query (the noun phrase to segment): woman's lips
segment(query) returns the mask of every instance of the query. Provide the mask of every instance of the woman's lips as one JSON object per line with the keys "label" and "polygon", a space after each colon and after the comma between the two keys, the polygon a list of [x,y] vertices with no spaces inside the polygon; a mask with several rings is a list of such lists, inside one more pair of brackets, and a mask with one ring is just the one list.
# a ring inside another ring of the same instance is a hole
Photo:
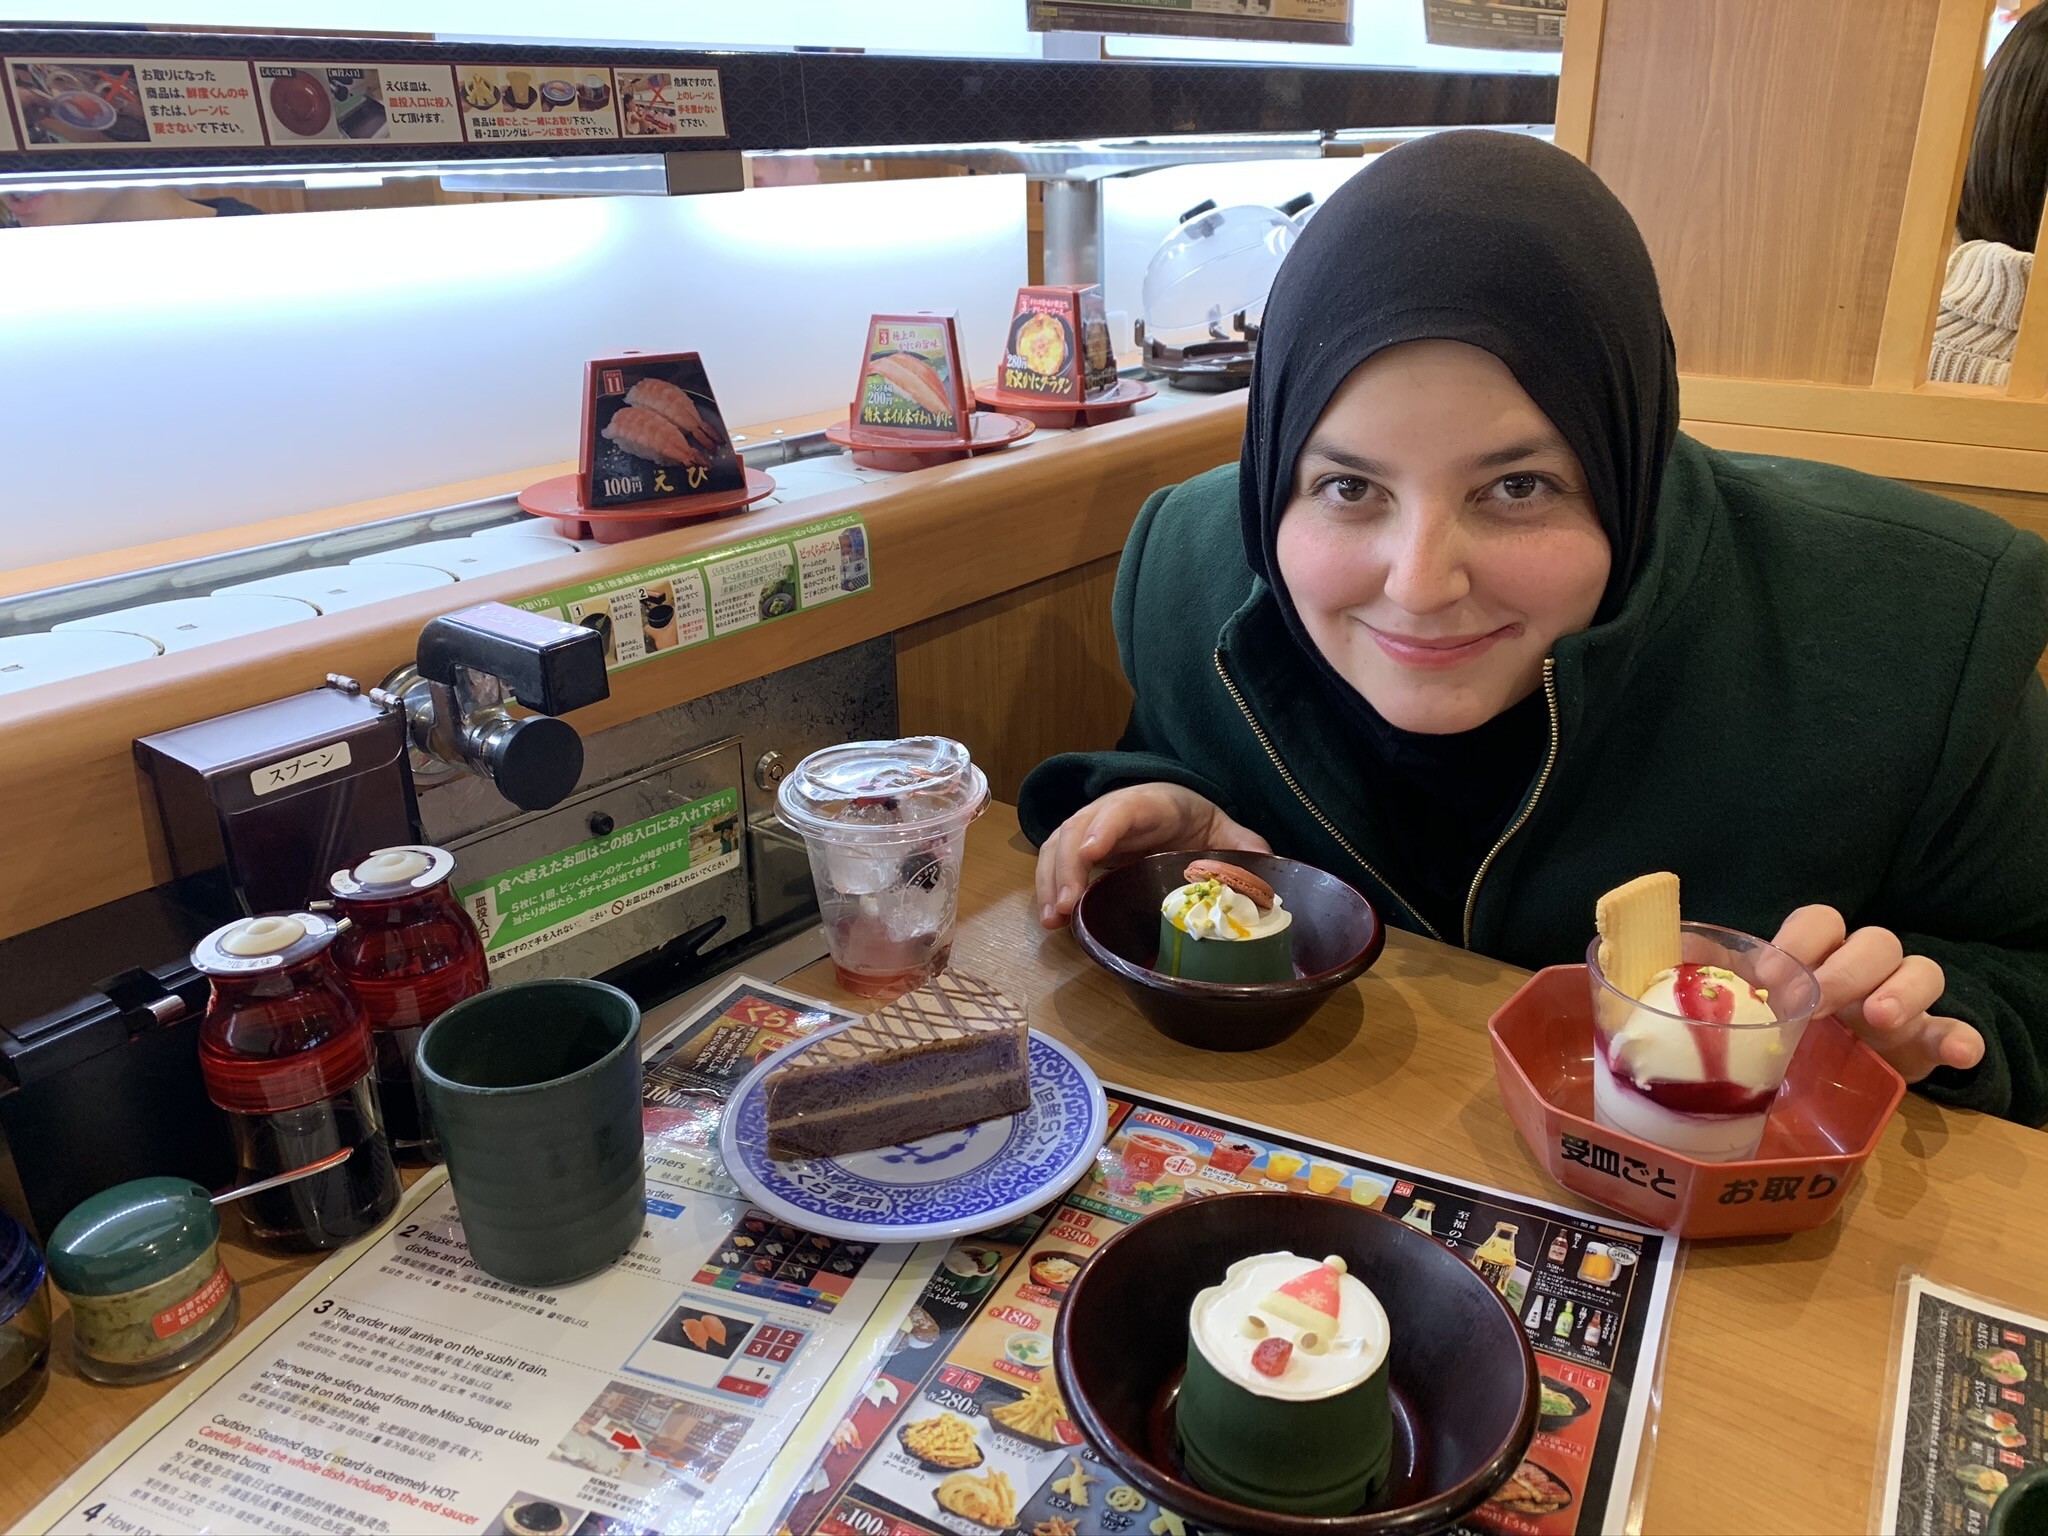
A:
{"label": "woman's lips", "polygon": [[1422,670],[1439,670],[1457,667],[1483,654],[1499,642],[1519,633],[1521,625],[1511,624],[1477,635],[1438,637],[1410,636],[1384,631],[1367,623],[1366,627],[1384,653],[1401,665]]}

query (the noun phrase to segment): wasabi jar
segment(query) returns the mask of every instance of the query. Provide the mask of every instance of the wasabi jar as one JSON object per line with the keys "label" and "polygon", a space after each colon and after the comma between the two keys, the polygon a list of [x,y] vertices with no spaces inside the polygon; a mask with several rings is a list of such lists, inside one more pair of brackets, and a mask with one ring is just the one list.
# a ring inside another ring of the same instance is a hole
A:
{"label": "wasabi jar", "polygon": [[237,1315],[237,1291],[218,1253],[220,1221],[206,1190],[184,1178],[156,1177],[120,1184],[88,1199],[64,1217],[50,1236],[49,1277],[71,1302],[77,1361],[82,1374],[93,1380],[123,1385],[155,1380],[187,1368],[210,1353],[232,1333]]}

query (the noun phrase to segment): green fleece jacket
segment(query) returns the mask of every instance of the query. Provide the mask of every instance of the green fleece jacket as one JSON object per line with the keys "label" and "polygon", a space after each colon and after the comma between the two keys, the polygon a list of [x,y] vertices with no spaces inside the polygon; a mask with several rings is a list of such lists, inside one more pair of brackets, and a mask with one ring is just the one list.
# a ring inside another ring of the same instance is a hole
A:
{"label": "green fleece jacket", "polygon": [[1650,869],[1680,873],[1688,916],[1766,935],[1801,904],[1829,903],[1855,925],[1883,925],[1944,967],[1948,988],[1935,1011],[1968,1020],[1986,1037],[1985,1060],[1969,1073],[1940,1068],[1923,1086],[1930,1097],[2038,1125],[2048,1119],[2048,695],[2035,668],[2048,642],[2048,544],[1987,513],[1834,466],[1716,452],[1681,436],[1668,468],[1645,567],[1615,619],[1558,641],[1544,675],[1551,727],[1548,757],[1471,887],[1460,932],[1436,934],[1401,897],[1379,806],[1337,755],[1272,592],[1247,568],[1240,541],[1234,464],[1150,497],[1122,555],[1113,608],[1123,667],[1137,698],[1118,751],[1053,757],[1030,774],[1019,800],[1024,829],[1037,842],[1086,801],[1131,782],[1169,780],[1210,798],[1283,852],[1351,879],[1393,923],[1529,968],[1583,959],[1599,894]]}

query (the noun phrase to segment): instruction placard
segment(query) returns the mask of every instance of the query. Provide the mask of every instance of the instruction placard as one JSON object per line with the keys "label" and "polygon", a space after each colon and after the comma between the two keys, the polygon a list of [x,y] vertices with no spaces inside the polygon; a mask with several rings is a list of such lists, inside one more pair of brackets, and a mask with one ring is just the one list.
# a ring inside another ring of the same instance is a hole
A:
{"label": "instruction placard", "polygon": [[938,1250],[846,1241],[792,1227],[754,1206],[732,1185],[714,1151],[727,1097],[760,1058],[850,1015],[742,976],[657,1041],[647,1060],[643,1106],[648,1207],[642,1233],[616,1262],[593,1278],[541,1290],[508,1286],[476,1268],[444,1170],[428,1171],[384,1231],[335,1256],[156,1403],[19,1527],[37,1533],[260,1531],[468,1536],[706,1536],[767,1530],[741,1511],[784,1503],[873,1365],[892,1350],[909,1303],[928,1281]]}
{"label": "instruction placard", "polygon": [[273,146],[317,142],[377,141],[456,145],[464,141],[453,73],[448,65],[336,65],[282,61],[255,64],[259,101]]}
{"label": "instruction placard", "polygon": [[857,514],[846,515],[528,598],[516,607],[592,628],[605,638],[607,671],[612,671],[807,610],[873,586],[867,529]]}
{"label": "instruction placard", "polygon": [[484,937],[489,960],[495,964],[526,957],[684,888],[738,867],[742,840],[738,790],[730,789],[668,810],[552,856],[501,873],[457,892]]}
{"label": "instruction placard", "polygon": [[202,151],[230,147],[265,146],[265,136],[248,62],[239,60],[163,59],[8,58],[5,62],[25,146],[73,149],[103,147]]}

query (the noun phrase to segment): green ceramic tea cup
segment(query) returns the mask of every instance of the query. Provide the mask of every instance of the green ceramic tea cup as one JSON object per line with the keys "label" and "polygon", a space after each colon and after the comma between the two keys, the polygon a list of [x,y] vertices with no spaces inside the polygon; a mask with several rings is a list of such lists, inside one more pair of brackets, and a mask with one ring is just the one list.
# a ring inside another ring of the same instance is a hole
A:
{"label": "green ceramic tea cup", "polygon": [[1986,1527],[1986,1536],[2048,1536],[2048,1466],[2035,1468],[2014,1479],[1996,1501]]}
{"label": "green ceramic tea cup", "polygon": [[619,1257],[642,1231],[645,1206],[638,1007],[626,993],[604,983],[573,979],[545,979],[492,987],[442,1013],[421,1038],[418,1057],[421,1084],[440,1133],[471,1256],[483,1271],[507,1283],[529,1287],[562,1285],[600,1271]]}

